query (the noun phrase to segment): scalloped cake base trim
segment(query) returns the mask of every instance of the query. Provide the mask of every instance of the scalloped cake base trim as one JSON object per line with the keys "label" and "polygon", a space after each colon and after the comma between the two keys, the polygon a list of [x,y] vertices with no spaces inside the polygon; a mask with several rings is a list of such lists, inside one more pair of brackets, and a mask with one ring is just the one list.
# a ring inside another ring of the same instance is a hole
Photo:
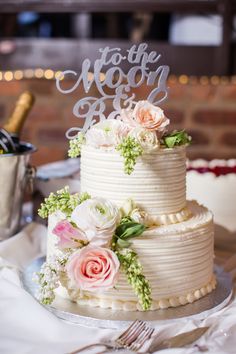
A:
{"label": "scalloped cake base trim", "polygon": [[[170,307],[176,307],[188,304],[198,300],[204,296],[212,292],[216,287],[217,282],[214,274],[211,280],[204,286],[200,288],[188,293],[188,294],[177,297],[172,297],[167,299],[153,300],[150,310],[152,311],[162,309],[166,309]],[[84,305],[94,307],[98,307],[106,309],[109,308],[113,310],[132,311],[143,311],[143,310],[138,302],[130,301],[121,301],[115,300],[113,301],[109,299],[103,298],[92,297],[88,299],[80,299],[76,301],[79,305]]]}

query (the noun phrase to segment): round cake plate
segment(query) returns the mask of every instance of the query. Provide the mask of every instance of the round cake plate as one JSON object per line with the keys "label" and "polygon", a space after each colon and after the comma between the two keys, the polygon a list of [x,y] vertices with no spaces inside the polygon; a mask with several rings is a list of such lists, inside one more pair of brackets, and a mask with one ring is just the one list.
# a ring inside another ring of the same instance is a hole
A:
{"label": "round cake plate", "polygon": [[[155,325],[155,322],[159,324],[163,321],[172,321],[170,320],[186,317],[201,320],[207,317],[211,314],[223,308],[229,303],[232,296],[232,280],[229,274],[224,272],[220,267],[215,266],[215,271],[217,279],[217,286],[214,291],[193,303],[182,306],[160,310],[142,312],[136,311],[132,312],[128,312],[92,307],[84,305],[79,305],[57,295],[52,305],[44,305],[47,309],[58,317],[66,321],[85,326],[91,327],[104,328],[121,329],[128,326],[127,325],[136,319],[148,321]],[[22,273],[22,283],[24,287],[32,296],[36,297],[38,286],[32,279],[34,273],[39,271],[41,266],[45,262],[45,257],[41,257],[32,262]]]}

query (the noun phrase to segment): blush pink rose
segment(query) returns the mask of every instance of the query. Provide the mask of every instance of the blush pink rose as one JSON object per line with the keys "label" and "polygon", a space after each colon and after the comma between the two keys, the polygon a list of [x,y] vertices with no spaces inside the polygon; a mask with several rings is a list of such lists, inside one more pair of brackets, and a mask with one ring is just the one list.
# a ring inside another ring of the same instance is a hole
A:
{"label": "blush pink rose", "polygon": [[168,125],[170,121],[169,120],[164,114],[163,110],[159,107],[155,106],[147,101],[139,101],[136,105],[133,112],[136,121],[139,125],[148,130],[162,130]]}
{"label": "blush pink rose", "polygon": [[147,130],[163,132],[166,127],[170,122],[168,118],[164,114],[163,110],[159,107],[155,106],[147,101],[140,101],[136,103],[136,104],[133,110],[129,109],[125,109],[121,111],[120,118],[123,122],[133,127],[141,127]]}
{"label": "blush pink rose", "polygon": [[82,231],[77,228],[73,227],[71,223],[67,220],[63,220],[57,223],[57,224],[52,231],[55,235],[59,238],[58,247],[62,249],[69,248],[74,248],[79,247],[85,243],[89,242],[88,241],[85,235]]}
{"label": "blush pink rose", "polygon": [[105,248],[88,245],[72,254],[67,263],[66,268],[67,274],[69,278],[75,286],[82,290],[91,292],[104,291],[115,286],[118,276],[120,264],[118,259],[116,255],[112,250]]}

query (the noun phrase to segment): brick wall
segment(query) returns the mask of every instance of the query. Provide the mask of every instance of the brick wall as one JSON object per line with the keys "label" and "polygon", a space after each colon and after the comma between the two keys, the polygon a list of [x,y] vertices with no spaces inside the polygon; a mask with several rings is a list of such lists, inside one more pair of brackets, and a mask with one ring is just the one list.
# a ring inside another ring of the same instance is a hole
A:
{"label": "brick wall", "polygon": [[[168,100],[162,106],[165,110],[166,114],[171,120],[171,129],[185,129],[193,136],[193,144],[188,150],[188,155],[191,159],[198,158],[236,158],[236,84],[234,79],[210,80],[192,80],[170,77],[169,82],[170,91]],[[36,145],[38,150],[32,158],[33,164],[38,165],[66,158],[68,143],[64,134],[68,128],[80,124],[79,119],[73,116],[72,109],[78,98],[83,96],[83,91],[80,87],[76,92],[70,95],[63,95],[57,92],[54,80],[38,79],[11,81],[0,81],[0,124],[2,125],[4,118],[9,115],[19,94],[26,89],[32,90],[36,97],[36,103],[25,126],[22,138]],[[141,87],[137,89],[138,99],[144,99],[147,94],[147,87]],[[96,95],[95,88],[90,95]],[[108,111],[112,108],[108,107]]]}

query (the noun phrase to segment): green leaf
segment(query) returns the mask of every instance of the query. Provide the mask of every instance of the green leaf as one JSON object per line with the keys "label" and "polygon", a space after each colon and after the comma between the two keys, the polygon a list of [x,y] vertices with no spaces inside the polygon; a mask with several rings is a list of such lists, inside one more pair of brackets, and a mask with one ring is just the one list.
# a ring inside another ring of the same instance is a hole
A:
{"label": "green leaf", "polygon": [[173,148],[175,146],[177,139],[177,137],[173,136],[174,137],[171,136],[163,138],[166,140],[164,140],[167,147],[169,148]]}
{"label": "green leaf", "polygon": [[146,228],[146,226],[142,224],[135,222],[129,222],[121,224],[117,227],[115,234],[120,238],[123,239],[127,239],[129,238],[138,236],[142,234]]}
{"label": "green leaf", "polygon": [[183,130],[181,131],[175,131],[167,135],[162,138],[162,142],[165,146],[169,148],[173,148],[174,146],[178,146],[188,144],[191,142],[191,137]]}

